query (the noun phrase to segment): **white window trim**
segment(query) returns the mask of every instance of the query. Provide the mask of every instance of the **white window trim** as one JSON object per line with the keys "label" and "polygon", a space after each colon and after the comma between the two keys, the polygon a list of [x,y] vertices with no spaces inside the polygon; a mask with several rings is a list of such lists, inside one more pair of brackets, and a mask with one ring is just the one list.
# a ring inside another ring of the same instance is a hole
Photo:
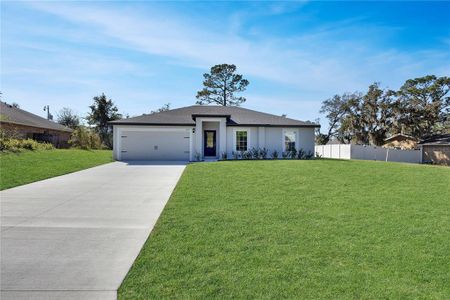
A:
{"label": "white window trim", "polygon": [[247,133],[247,150],[248,152],[250,148],[251,150],[250,140],[251,142],[251,133],[250,128],[233,128],[233,146],[232,151],[234,152],[238,151],[236,149],[236,132],[239,131],[246,131]]}
{"label": "white window trim", "polygon": [[295,129],[286,128],[282,130],[282,152],[286,152],[285,141],[285,134],[287,131],[291,131],[294,132],[295,136],[295,147],[298,152],[299,148],[298,149],[299,142],[299,136],[298,131],[299,130]]}

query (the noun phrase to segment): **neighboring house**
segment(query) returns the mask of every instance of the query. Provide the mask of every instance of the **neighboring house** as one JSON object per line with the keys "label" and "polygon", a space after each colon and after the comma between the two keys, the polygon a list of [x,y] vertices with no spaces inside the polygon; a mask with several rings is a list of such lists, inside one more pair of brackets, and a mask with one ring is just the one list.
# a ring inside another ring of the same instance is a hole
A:
{"label": "neighboring house", "polygon": [[345,142],[341,142],[336,138],[332,137],[334,138],[332,138],[328,141],[326,145],[333,145],[346,144]]}
{"label": "neighboring house", "polygon": [[265,148],[269,150],[268,157],[275,150],[281,156],[281,152],[288,151],[294,147],[298,150],[302,149],[306,152],[314,153],[314,129],[320,126],[311,122],[305,122],[292,119],[233,106],[217,106],[195,105],[167,111],[109,122],[113,125],[114,133],[114,157],[118,160],[168,160],[193,161],[206,158],[221,158],[225,152],[230,159],[233,152],[241,152],[248,151],[254,148]]}
{"label": "neighboring house", "polygon": [[411,150],[416,148],[419,141],[419,140],[413,137],[403,134],[399,133],[401,134],[396,134],[386,139],[385,140],[385,144],[382,146],[385,148],[392,148],[406,150]]}
{"label": "neighboring house", "polygon": [[24,139],[28,138],[43,142],[47,142],[51,143],[56,147],[63,148],[68,146],[68,141],[71,135],[72,129],[66,127],[21,109],[0,101],[0,128],[4,131],[17,138]]}
{"label": "neighboring house", "polygon": [[440,135],[435,135],[421,141],[418,145],[422,151],[422,163],[429,163],[445,165],[450,166],[450,134],[442,134]]}

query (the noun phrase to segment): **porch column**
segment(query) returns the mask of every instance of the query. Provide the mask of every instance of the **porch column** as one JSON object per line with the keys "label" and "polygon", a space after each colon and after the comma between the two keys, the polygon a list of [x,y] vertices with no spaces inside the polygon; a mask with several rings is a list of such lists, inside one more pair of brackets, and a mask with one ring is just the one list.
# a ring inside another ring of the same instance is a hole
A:
{"label": "porch column", "polygon": [[203,133],[202,124],[202,120],[201,118],[197,118],[196,120],[195,139],[195,147],[194,160],[198,152],[200,155],[200,159],[204,158],[203,157],[202,142]]}
{"label": "porch column", "polygon": [[227,150],[226,143],[226,119],[222,119],[221,118],[219,131],[220,145],[219,149],[220,148],[218,157],[221,158],[222,154],[227,152],[226,148]]}

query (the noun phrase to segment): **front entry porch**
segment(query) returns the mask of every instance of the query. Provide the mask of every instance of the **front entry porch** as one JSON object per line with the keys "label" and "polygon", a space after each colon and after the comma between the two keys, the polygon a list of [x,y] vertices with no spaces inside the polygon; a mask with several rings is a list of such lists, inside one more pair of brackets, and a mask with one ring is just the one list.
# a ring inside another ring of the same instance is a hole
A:
{"label": "front entry porch", "polygon": [[215,160],[220,158],[222,154],[226,152],[226,117],[199,117],[201,116],[195,118],[196,124],[193,142],[191,148],[192,152],[191,161],[211,159]]}

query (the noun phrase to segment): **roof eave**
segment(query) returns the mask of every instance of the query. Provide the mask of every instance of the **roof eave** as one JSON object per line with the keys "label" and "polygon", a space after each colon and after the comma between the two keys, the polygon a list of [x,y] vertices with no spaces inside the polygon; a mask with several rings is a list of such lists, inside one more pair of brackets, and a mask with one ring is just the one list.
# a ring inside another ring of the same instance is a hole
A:
{"label": "roof eave", "polygon": [[[239,124],[235,123],[237,124],[227,124],[227,126],[234,127],[244,126],[249,127],[284,127],[305,128],[320,128],[320,125],[314,124],[293,125],[285,124],[284,125],[278,124]],[[130,125],[137,126],[135,125],[142,126],[195,126],[195,123],[155,123],[133,122],[125,122],[111,121],[113,122],[108,122],[108,124],[113,125]]]}
{"label": "roof eave", "polygon": [[234,127],[238,126],[257,127],[291,127],[300,128],[307,127],[320,128],[320,125],[316,124],[295,124],[297,125],[291,124],[241,124],[236,123],[232,124],[227,124],[227,126]]}
{"label": "roof eave", "polygon": [[108,122],[108,124],[113,125],[132,125],[137,126],[135,125],[148,126],[195,126],[195,123],[153,123],[135,122],[120,122],[114,121],[112,122]]}
{"label": "roof eave", "polygon": [[5,120],[0,120],[0,123],[4,123],[17,125],[31,127],[36,128],[40,128],[50,130],[58,131],[62,132],[66,132],[70,133],[73,132],[73,129],[69,128],[59,129],[42,126],[40,126],[28,124],[17,122]]}

